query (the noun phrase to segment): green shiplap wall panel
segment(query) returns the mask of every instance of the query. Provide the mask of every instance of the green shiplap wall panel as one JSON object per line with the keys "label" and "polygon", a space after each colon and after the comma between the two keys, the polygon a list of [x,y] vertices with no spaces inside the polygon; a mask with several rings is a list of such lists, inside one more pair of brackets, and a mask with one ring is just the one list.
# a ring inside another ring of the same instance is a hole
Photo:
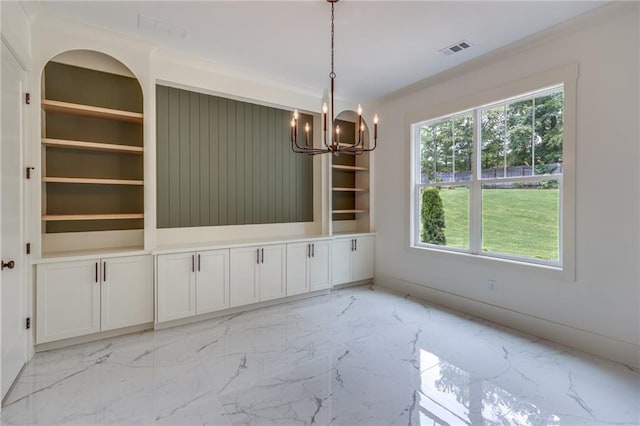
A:
{"label": "green shiplap wall panel", "polygon": [[[169,156],[168,160],[169,168],[167,172],[169,179],[169,222],[165,227],[180,227],[180,141],[179,114],[180,110],[179,93],[178,89],[169,88],[168,98],[169,120],[169,136],[168,140],[169,150]],[[162,191],[167,189],[158,187],[158,192]],[[165,163],[161,161],[160,165]]]}
{"label": "green shiplap wall panel", "polygon": [[[290,111],[157,85],[157,118],[158,228],[165,228],[299,222],[313,221],[313,157],[292,153],[290,145]],[[312,123],[312,116],[301,114],[299,137],[304,138],[304,122]]]}
{"label": "green shiplap wall panel", "polygon": [[200,123],[199,124],[200,115],[199,106],[200,108],[199,94],[191,92],[189,98],[189,127],[190,131],[189,135],[190,149],[190,218],[189,223],[199,223],[200,219],[200,205],[201,201],[200,192]]}
{"label": "green shiplap wall panel", "polygon": [[158,163],[157,164],[157,187],[164,189],[161,191],[157,191],[157,211],[158,215],[157,219],[158,223],[169,224],[169,216],[170,200],[169,195],[170,181],[169,173],[170,169],[169,158],[169,101],[168,103],[169,92],[168,87],[158,86],[156,95],[157,105],[157,125],[158,129],[156,138]]}
{"label": "green shiplap wall panel", "polygon": [[218,168],[218,205],[219,225],[229,225],[228,218],[228,210],[227,206],[228,200],[228,161],[229,142],[228,135],[228,100],[224,98],[219,98],[218,107],[218,156],[217,160]]}
{"label": "green shiplap wall panel", "polygon": [[[218,166],[219,146],[219,139],[218,130],[219,116],[218,112],[219,108],[219,97],[208,96],[209,100],[209,131],[210,153],[209,162],[210,184],[209,190],[210,210],[210,218],[208,223],[212,225],[216,225],[220,224],[219,219],[219,192],[218,179],[220,171]],[[207,223],[203,221],[202,223]]]}
{"label": "green shiplap wall panel", "polygon": [[236,224],[240,225],[245,224],[244,205],[245,181],[244,167],[245,157],[245,148],[244,144],[245,134],[245,122],[244,118],[245,110],[245,103],[241,102],[237,102],[236,105],[235,133],[236,145],[235,170],[236,180],[236,189],[235,193],[236,197],[235,201],[236,211]]}
{"label": "green shiplap wall panel", "polygon": [[253,105],[247,104],[245,105],[244,124],[244,173],[245,171],[244,180],[244,224],[253,224],[253,213],[252,209],[253,191],[252,187],[253,181],[253,144]]}
{"label": "green shiplap wall panel", "polygon": [[208,223],[210,216],[210,176],[212,172],[209,165],[210,155],[210,146],[209,97],[203,94],[199,94],[198,98],[199,106],[199,145],[200,149],[199,158],[200,169],[199,167],[200,192],[199,196],[200,202],[200,208],[199,223]]}

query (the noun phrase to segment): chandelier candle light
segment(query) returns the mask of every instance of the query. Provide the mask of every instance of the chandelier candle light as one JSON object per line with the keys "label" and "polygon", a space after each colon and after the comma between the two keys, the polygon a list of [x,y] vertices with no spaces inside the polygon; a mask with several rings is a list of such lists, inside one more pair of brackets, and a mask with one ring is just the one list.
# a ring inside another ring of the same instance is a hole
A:
{"label": "chandelier candle light", "polygon": [[330,144],[327,141],[327,124],[328,106],[325,101],[322,106],[323,138],[323,148],[316,148],[309,146],[310,136],[310,128],[309,123],[305,123],[305,146],[300,146],[297,139],[298,133],[298,121],[299,115],[297,110],[294,110],[291,122],[291,138],[292,150],[297,153],[303,153],[311,155],[330,153],[338,154],[341,152],[356,154],[373,151],[376,147],[377,143],[378,119],[377,113],[374,117],[374,131],[373,146],[370,148],[365,148],[364,143],[364,134],[365,126],[362,120],[362,106],[358,105],[357,112],[358,116],[357,123],[357,141],[353,144],[340,144],[341,132],[340,126],[335,124],[334,95],[335,78],[334,65],[334,4],[340,0],[326,0],[331,6],[331,70],[329,74],[330,80],[331,123],[335,133],[331,138]]}

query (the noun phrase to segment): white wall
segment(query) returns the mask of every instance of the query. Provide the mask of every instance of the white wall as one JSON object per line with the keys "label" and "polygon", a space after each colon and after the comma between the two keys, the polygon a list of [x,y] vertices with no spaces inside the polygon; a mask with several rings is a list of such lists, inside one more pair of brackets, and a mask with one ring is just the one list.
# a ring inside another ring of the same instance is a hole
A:
{"label": "white wall", "polygon": [[23,66],[28,66],[31,56],[31,47],[30,24],[29,20],[21,4],[16,1],[2,1],[0,4],[0,26],[1,36],[12,52]]}
{"label": "white wall", "polygon": [[[380,106],[381,121],[376,176],[376,226],[378,237],[376,260],[376,283],[414,293],[440,303],[631,365],[640,366],[639,271],[640,199],[638,113],[639,47],[639,15],[637,2],[609,6],[491,55],[382,100]],[[576,166],[576,267],[575,282],[525,266],[508,264],[490,259],[470,259],[452,254],[410,249],[408,237],[409,211],[394,206],[408,205],[410,187],[407,158],[410,144],[407,120],[416,113],[480,93],[523,78],[571,63],[578,63]],[[497,291],[489,292],[487,284],[488,279],[498,280]]]}

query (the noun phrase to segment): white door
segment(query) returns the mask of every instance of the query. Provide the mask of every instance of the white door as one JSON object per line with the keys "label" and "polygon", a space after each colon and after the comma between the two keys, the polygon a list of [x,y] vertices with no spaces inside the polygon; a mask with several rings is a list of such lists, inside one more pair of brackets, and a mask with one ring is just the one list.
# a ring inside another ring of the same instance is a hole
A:
{"label": "white door", "polygon": [[374,270],[374,236],[365,236],[356,238],[354,247],[355,249],[352,256],[352,280],[355,281],[364,280],[373,278]]}
{"label": "white door", "polygon": [[184,253],[159,255],[157,259],[157,321],[160,322],[173,320],[192,316],[196,314],[195,271],[195,253]]}
{"label": "white door", "polygon": [[309,274],[310,290],[312,291],[324,289],[331,287],[330,272],[330,241],[318,241],[312,243],[312,250],[309,265]]}
{"label": "white door", "polygon": [[280,298],[286,295],[286,245],[268,245],[261,248],[260,278],[259,279],[259,301],[265,301]]}
{"label": "white door", "polygon": [[308,270],[307,266],[311,251],[311,243],[303,242],[301,243],[293,243],[287,244],[287,259],[286,263],[287,273],[287,285],[286,294],[289,296],[305,293],[309,291]]}
{"label": "white door", "polygon": [[0,164],[1,169],[0,184],[0,259],[7,264],[0,273],[1,323],[1,398],[3,398],[26,361],[27,334],[25,328],[25,304],[26,296],[25,277],[26,269],[22,250],[24,249],[22,203],[22,162],[21,155],[23,120],[23,98],[26,85],[26,74],[5,45],[1,43],[1,110]]}
{"label": "white door", "polygon": [[100,283],[99,260],[94,260],[63,262],[47,264],[41,264],[37,266],[36,311],[36,343],[43,343],[61,339],[79,336],[100,331]]}
{"label": "white door", "polygon": [[260,258],[260,248],[256,247],[230,249],[230,306],[235,307],[258,302],[258,274]]}
{"label": "white door", "polygon": [[153,295],[152,262],[151,256],[131,256],[129,257],[111,258],[101,259],[101,327],[102,331],[153,322]]}
{"label": "white door", "polygon": [[353,248],[353,239],[348,239],[336,239],[333,241],[331,253],[332,261],[332,284],[337,285],[347,283],[352,281],[351,276],[351,260]]}
{"label": "white door", "polygon": [[196,314],[202,314],[224,309],[229,307],[229,249],[198,252],[196,260]]}

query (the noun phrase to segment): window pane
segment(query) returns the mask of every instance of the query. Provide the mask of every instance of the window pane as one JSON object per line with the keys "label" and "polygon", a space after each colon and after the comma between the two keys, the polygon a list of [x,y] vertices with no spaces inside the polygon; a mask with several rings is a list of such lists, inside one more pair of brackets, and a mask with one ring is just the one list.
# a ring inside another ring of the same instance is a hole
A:
{"label": "window pane", "polygon": [[447,188],[429,187],[421,189],[420,200],[420,242],[450,247],[469,248],[469,188],[465,186],[453,186]]}
{"label": "window pane", "polygon": [[483,251],[503,254],[559,261],[559,194],[558,181],[548,180],[540,182],[525,182],[483,185],[482,196],[482,243]]}
{"label": "window pane", "polygon": [[505,177],[506,173],[506,117],[506,106],[500,106],[483,110],[481,111],[481,160],[482,178],[494,178]]}
{"label": "window pane", "polygon": [[563,107],[563,93],[561,89],[553,93],[500,106],[483,109],[481,113],[482,125],[480,129],[482,179],[516,177],[562,173]]}
{"label": "window pane", "polygon": [[535,105],[535,142],[533,147],[535,160],[535,174],[539,175],[550,174],[562,174],[563,132],[563,111],[564,95],[561,88],[559,91],[545,96],[541,96],[534,99]]}
{"label": "window pane", "polygon": [[453,118],[439,121],[420,126],[420,157],[421,183],[454,182],[471,180],[472,147],[473,143],[473,121],[471,113]]}

